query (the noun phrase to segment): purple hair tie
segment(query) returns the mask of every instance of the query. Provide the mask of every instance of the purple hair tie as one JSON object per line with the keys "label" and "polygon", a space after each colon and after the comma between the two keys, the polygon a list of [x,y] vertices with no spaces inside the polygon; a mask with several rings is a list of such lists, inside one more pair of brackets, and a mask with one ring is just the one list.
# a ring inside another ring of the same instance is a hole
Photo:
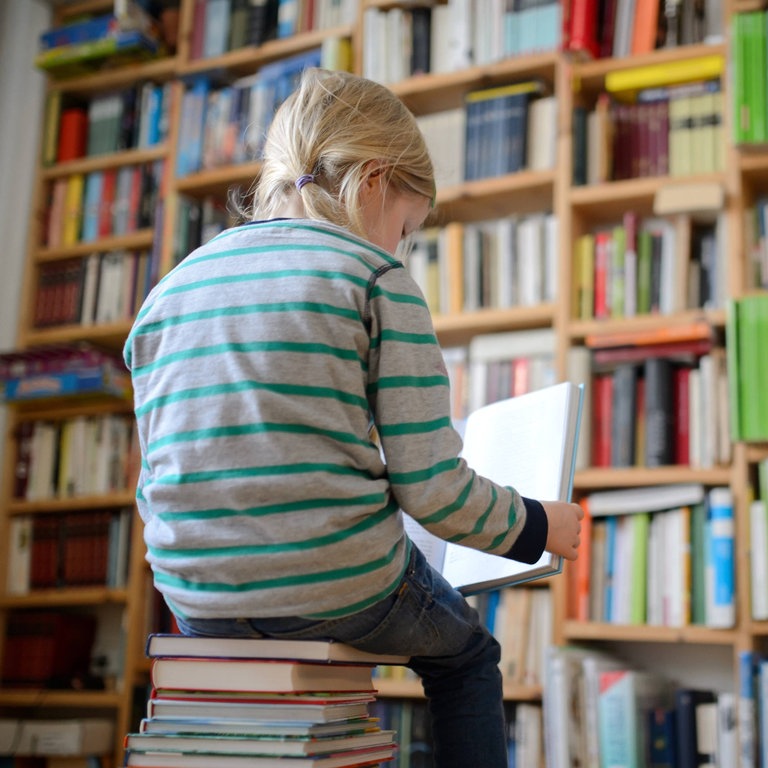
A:
{"label": "purple hair tie", "polygon": [[306,184],[315,182],[315,176],[312,174],[304,174],[299,177],[295,182],[295,184],[297,191],[301,191],[301,190]]}

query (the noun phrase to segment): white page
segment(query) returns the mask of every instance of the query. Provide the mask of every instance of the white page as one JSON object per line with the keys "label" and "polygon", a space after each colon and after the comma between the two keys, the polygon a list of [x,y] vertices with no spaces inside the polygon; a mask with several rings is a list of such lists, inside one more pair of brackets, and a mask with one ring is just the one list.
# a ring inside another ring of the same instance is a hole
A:
{"label": "white page", "polygon": [[[524,496],[540,500],[569,500],[571,492],[581,404],[581,388],[571,383],[563,383],[485,406],[473,412],[467,420],[462,456],[475,471],[499,484],[512,486]],[[429,562],[440,571],[453,586],[467,594],[526,581],[559,572],[562,560],[546,551],[535,565],[530,565],[440,540],[405,515],[408,535],[426,555]]]}

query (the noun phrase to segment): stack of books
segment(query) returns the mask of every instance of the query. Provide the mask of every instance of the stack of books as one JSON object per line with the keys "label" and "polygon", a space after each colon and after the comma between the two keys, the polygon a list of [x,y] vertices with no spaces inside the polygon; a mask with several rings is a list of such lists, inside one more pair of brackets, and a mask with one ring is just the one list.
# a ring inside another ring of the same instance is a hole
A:
{"label": "stack of books", "polygon": [[157,768],[346,768],[377,765],[395,757],[395,732],[381,729],[368,710],[375,697],[373,670],[378,664],[404,664],[407,657],[372,655],[336,642],[233,638],[188,637],[176,634],[151,634],[145,651],[150,659],[152,692],[138,732],[126,735],[124,765]]}

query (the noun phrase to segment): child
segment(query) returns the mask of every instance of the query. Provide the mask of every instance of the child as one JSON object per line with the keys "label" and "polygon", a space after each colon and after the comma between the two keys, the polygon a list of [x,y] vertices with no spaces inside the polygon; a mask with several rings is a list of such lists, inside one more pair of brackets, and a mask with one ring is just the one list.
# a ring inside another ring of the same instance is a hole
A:
{"label": "child", "polygon": [[[498,645],[460,594],[431,569],[404,533],[400,507],[442,538],[528,562],[537,562],[544,548],[573,560],[579,543],[581,510],[576,504],[532,501],[474,474],[458,456],[462,443],[450,423],[448,378],[423,296],[394,254],[401,240],[422,226],[434,201],[433,167],[413,115],[386,88],[354,75],[310,70],[277,113],[267,135],[251,223],[225,231],[191,254],[153,290],[137,318],[124,350],[132,375],[143,462],[137,496],[155,582],[186,634],[336,639],[372,652],[405,654],[423,682],[432,715],[436,762],[442,768],[494,768],[507,765]],[[380,436],[386,465],[369,433],[372,423]]]}

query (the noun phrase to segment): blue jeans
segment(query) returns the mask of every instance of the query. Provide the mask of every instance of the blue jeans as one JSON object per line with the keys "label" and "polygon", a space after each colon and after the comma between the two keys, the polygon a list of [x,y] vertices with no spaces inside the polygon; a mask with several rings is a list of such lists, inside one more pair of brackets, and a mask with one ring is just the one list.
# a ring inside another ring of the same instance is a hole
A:
{"label": "blue jeans", "polygon": [[350,616],[320,621],[302,618],[177,619],[181,631],[189,635],[267,637],[297,639],[333,639],[370,652],[410,655],[409,667],[420,676],[428,702],[432,723],[435,763],[438,768],[506,768],[508,764],[501,675],[499,669],[500,645],[482,624],[476,611],[429,564],[415,545],[411,558],[401,585],[391,596],[364,611]]}

